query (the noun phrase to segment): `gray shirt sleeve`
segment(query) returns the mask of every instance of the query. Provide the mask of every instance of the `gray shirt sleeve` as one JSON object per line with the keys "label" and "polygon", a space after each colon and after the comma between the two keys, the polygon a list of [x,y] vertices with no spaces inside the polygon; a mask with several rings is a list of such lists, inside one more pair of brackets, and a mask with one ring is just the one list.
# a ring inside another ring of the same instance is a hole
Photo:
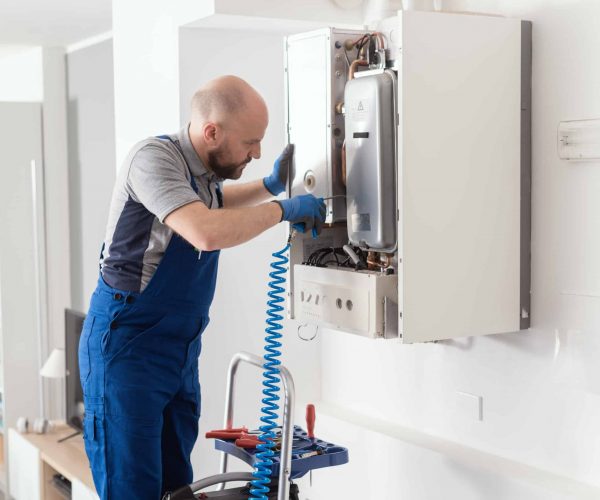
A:
{"label": "gray shirt sleeve", "polygon": [[132,158],[126,184],[126,189],[133,200],[140,203],[163,223],[165,218],[176,209],[195,201],[202,201],[192,188],[187,173],[187,168],[180,157],[166,145],[149,143],[142,146]]}

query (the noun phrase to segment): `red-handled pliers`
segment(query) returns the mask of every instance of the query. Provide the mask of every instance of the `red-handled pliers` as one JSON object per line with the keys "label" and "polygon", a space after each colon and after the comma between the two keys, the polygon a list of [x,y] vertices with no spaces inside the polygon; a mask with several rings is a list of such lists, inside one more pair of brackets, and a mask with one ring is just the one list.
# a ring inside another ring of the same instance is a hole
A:
{"label": "red-handled pliers", "polygon": [[[235,445],[241,448],[245,448],[250,449],[256,448],[260,444],[265,442],[260,440],[258,435],[252,435],[241,438],[236,439]],[[275,448],[278,449],[279,443],[278,441]]]}
{"label": "red-handled pliers", "polygon": [[237,439],[246,436],[255,434],[255,431],[249,431],[245,426],[240,428],[225,429],[217,430],[213,430],[206,433],[206,438],[219,439]]}
{"label": "red-handled pliers", "polygon": [[240,428],[235,428],[209,431],[205,434],[206,438],[230,440],[235,440],[235,445],[244,448],[256,448],[256,446],[262,442],[259,439],[260,431],[249,431],[245,426]]}

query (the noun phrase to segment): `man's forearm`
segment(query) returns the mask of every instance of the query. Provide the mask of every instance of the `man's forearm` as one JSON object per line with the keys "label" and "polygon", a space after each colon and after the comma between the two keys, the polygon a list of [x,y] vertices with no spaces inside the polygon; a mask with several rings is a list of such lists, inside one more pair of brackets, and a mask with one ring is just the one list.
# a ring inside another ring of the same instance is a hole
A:
{"label": "man's forearm", "polygon": [[232,247],[243,243],[252,239],[273,226],[280,222],[282,213],[280,206],[275,203],[264,203],[253,207],[215,210],[210,211],[212,216],[208,225],[207,230],[211,237],[211,249],[220,249]]}
{"label": "man's forearm", "polygon": [[263,180],[259,178],[259,180],[241,184],[224,186],[223,193],[224,208],[237,208],[254,206],[272,198],[274,196],[265,188]]}
{"label": "man's forearm", "polygon": [[282,211],[278,203],[264,203],[253,207],[243,208],[226,208],[215,210],[208,210],[201,202],[194,202],[177,209],[164,220],[166,224],[198,249],[207,251],[228,248],[241,244],[252,239],[281,221]]}

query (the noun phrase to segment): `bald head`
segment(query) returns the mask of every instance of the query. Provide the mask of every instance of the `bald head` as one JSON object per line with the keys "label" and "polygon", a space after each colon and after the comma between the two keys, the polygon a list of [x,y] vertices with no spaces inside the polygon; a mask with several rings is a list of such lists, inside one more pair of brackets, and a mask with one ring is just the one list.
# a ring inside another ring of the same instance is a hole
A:
{"label": "bald head", "polygon": [[192,99],[191,108],[191,121],[199,124],[213,122],[223,126],[243,113],[254,115],[267,115],[267,109],[263,99],[257,91],[244,80],[236,76],[228,75],[212,80],[196,91]]}
{"label": "bald head", "polygon": [[191,117],[189,129],[189,137],[197,153],[206,166],[222,178],[235,179],[240,177],[245,167],[251,160],[260,158],[262,141],[268,124],[268,112],[265,102],[255,89],[239,77],[231,76],[223,76],[207,83],[194,94],[191,105]]}

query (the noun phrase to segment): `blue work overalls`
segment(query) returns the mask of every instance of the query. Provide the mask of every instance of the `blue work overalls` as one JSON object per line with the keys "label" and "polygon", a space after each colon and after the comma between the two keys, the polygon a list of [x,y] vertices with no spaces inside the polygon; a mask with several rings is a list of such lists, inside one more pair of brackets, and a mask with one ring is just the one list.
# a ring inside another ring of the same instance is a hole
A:
{"label": "blue work overalls", "polygon": [[[79,348],[80,375],[84,394],[84,440],[98,494],[102,500],[158,500],[165,491],[172,491],[193,481],[190,454],[197,438],[201,404],[198,365],[201,348],[201,335],[209,321],[209,308],[214,295],[219,255],[219,251],[198,251],[180,236],[173,234],[165,253],[148,285],[141,293],[115,289],[107,285],[100,275],[83,328]],[[191,187],[198,192],[191,170]],[[220,208],[222,200],[217,186]]]}

